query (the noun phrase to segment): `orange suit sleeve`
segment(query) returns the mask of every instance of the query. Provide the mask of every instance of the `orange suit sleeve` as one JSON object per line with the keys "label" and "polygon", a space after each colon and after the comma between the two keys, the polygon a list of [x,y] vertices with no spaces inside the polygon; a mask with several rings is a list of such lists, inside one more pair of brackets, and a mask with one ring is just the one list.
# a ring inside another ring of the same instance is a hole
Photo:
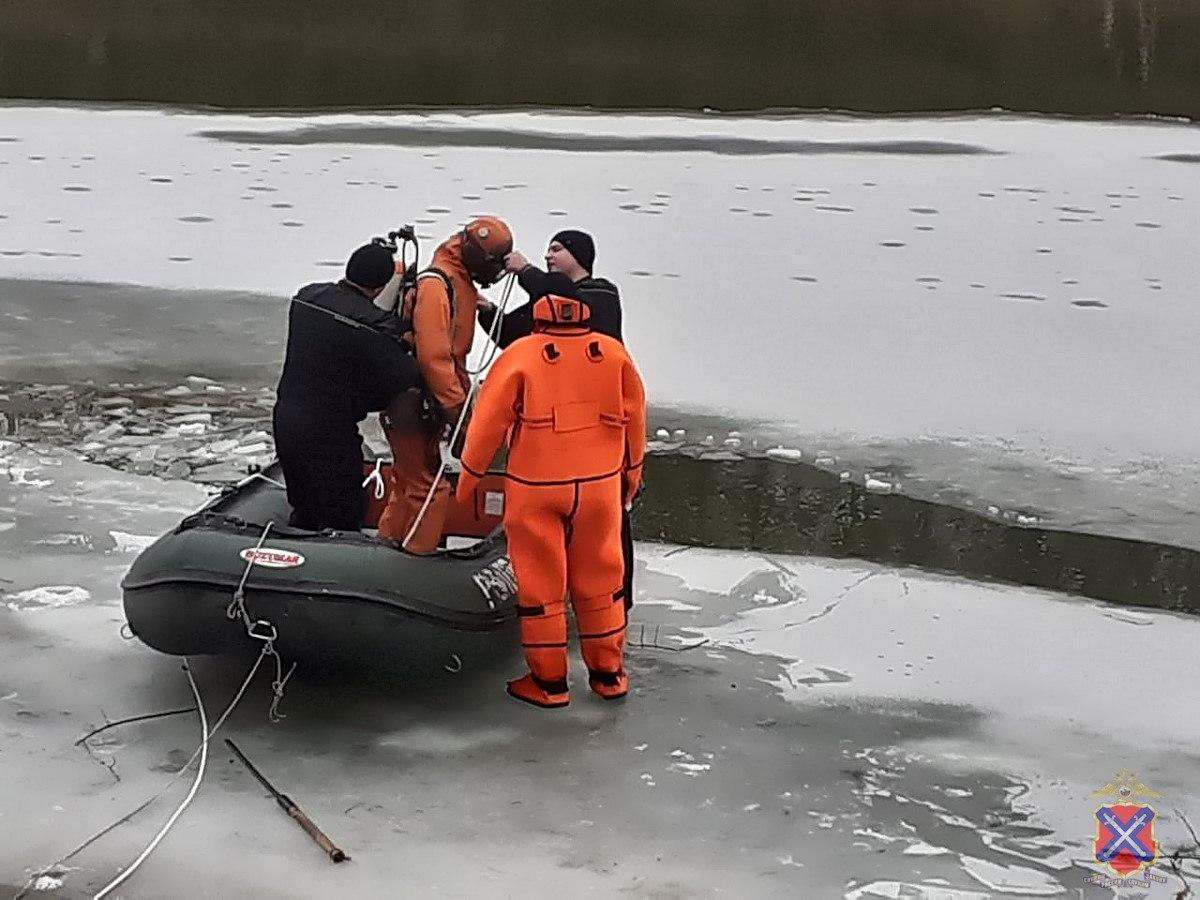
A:
{"label": "orange suit sleeve", "polygon": [[452,350],[452,338],[451,301],[446,286],[440,278],[426,277],[419,280],[413,310],[413,327],[417,361],[428,390],[444,410],[462,406],[465,400],[465,394],[458,375]]}
{"label": "orange suit sleeve", "polygon": [[518,417],[518,406],[523,392],[524,376],[518,355],[506,350],[496,361],[483,383],[476,399],[461,457],[462,469],[456,494],[459,501],[464,501],[473,492],[478,481],[483,476]]}
{"label": "orange suit sleeve", "polygon": [[633,360],[629,357],[622,374],[623,413],[627,421],[625,428],[625,488],[623,500],[627,506],[632,502],[641,485],[643,464],[646,445],[646,420],[647,416],[644,384]]}

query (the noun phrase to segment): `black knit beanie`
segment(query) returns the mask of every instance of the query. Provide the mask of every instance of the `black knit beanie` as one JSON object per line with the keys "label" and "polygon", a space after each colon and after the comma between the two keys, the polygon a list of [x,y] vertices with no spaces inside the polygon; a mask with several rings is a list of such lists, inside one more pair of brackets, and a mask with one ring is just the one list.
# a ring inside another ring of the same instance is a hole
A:
{"label": "black knit beanie", "polygon": [[345,276],[348,281],[368,290],[380,288],[387,284],[395,272],[395,262],[393,254],[386,248],[378,244],[372,243],[358,248],[350,257],[345,270]]}
{"label": "black knit beanie", "polygon": [[574,257],[581,267],[591,275],[595,257],[595,246],[592,237],[583,231],[575,230],[565,230],[559,232],[552,238],[552,242],[558,242]]}

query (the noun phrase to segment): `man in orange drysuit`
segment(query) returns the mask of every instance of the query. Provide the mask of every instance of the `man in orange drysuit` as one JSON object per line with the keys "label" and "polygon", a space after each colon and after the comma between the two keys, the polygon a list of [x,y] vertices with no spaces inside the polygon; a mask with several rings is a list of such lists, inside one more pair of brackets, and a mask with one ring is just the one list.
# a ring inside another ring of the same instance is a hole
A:
{"label": "man in orange drysuit", "polygon": [[431,266],[418,276],[416,287],[404,301],[401,319],[411,324],[410,342],[415,347],[417,363],[425,385],[425,393],[410,391],[390,406],[382,418],[393,455],[387,502],[378,525],[380,536],[404,542],[405,549],[415,553],[430,553],[438,547],[450,500],[449,484],[442,478],[426,506],[441,466],[440,441],[447,427],[453,428],[465,405],[470,381],[465,364],[473,340],[477,307],[482,300],[474,284],[486,287],[494,283],[504,272],[504,256],[512,250],[513,236],[505,222],[493,217],[481,217],[470,222],[462,231],[443,242],[435,251]]}
{"label": "man in orange drysuit", "polygon": [[530,673],[508,684],[508,692],[517,699],[551,709],[569,703],[565,594],[570,592],[591,689],[608,700],[626,696],[629,681],[623,665],[626,619],[623,585],[624,565],[621,540],[621,513],[632,503],[640,484],[645,444],[645,395],[640,375],[620,341],[590,330],[590,312],[568,277],[552,272],[533,308],[534,333],[516,341],[498,358],[480,392],[468,432],[456,496],[459,503],[474,504],[477,484],[510,430],[504,522],[518,589],[522,644]]}

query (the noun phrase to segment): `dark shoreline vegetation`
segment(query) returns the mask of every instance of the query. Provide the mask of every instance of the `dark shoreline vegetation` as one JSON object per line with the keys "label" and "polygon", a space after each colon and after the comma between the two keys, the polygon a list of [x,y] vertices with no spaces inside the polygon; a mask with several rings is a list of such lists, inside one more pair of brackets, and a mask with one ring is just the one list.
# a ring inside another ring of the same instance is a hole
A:
{"label": "dark shoreline vegetation", "polygon": [[983,4],[957,0],[754,0],[738,3],[615,0],[605,6],[498,1],[482,11],[465,0],[333,3],[221,0],[189,4],[168,0],[148,6],[138,0],[12,0],[0,6],[0,97],[43,100],[136,101],[233,109],[376,109],[406,107],[544,107],[637,110],[741,111],[827,109],[877,113],[1002,110],[1090,116],[1153,114],[1200,119],[1200,5],[1183,0],[1016,0]]}

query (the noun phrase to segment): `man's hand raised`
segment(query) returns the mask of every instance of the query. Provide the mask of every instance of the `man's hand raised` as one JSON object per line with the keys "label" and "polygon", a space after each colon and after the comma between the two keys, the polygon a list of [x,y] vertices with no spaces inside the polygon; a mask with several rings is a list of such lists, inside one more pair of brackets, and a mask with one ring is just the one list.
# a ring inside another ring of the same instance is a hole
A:
{"label": "man's hand raised", "polygon": [[527,258],[519,252],[514,251],[508,254],[505,258],[504,262],[505,268],[508,272],[519,273],[530,264]]}

